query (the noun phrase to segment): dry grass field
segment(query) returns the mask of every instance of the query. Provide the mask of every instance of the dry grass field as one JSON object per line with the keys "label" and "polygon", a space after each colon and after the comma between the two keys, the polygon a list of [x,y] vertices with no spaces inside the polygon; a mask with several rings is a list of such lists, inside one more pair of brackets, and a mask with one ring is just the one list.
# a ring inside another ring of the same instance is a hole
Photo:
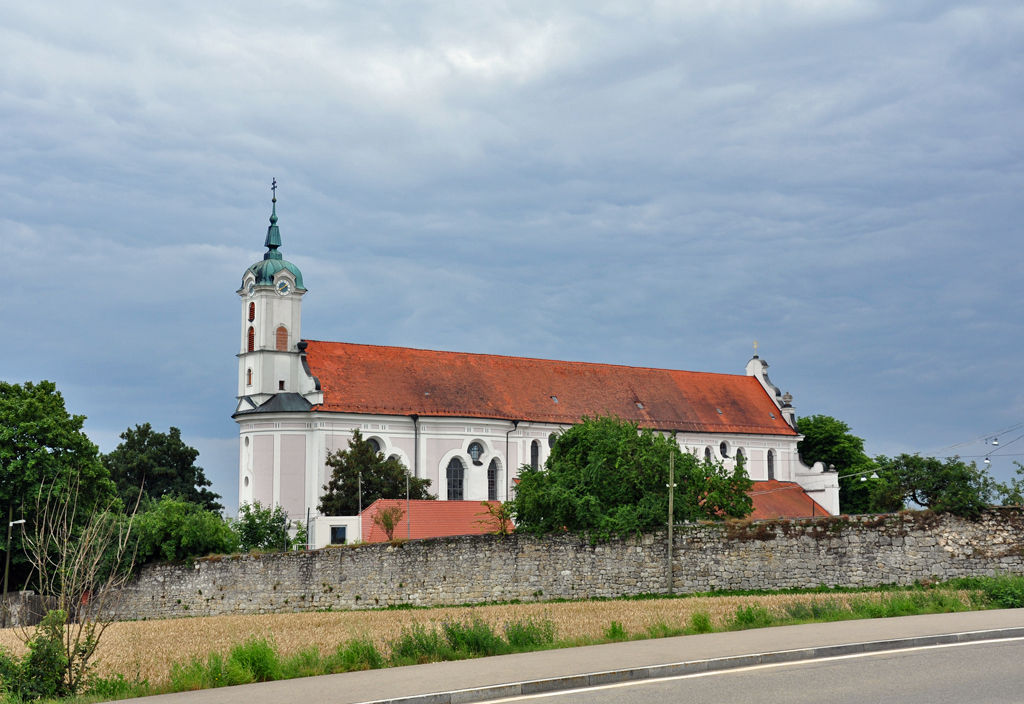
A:
{"label": "dry grass field", "polygon": [[[631,635],[663,623],[673,627],[684,627],[695,612],[707,613],[716,627],[724,627],[740,607],[759,605],[782,617],[788,604],[824,601],[847,603],[852,599],[881,599],[881,594],[821,594],[703,597],[625,601],[516,604],[415,610],[367,611],[204,617],[167,620],[114,623],[105,631],[98,653],[101,674],[121,673],[129,677],[138,675],[156,684],[166,681],[171,664],[216,651],[226,653],[230,648],[252,636],[272,637],[284,657],[315,645],[325,652],[352,638],[371,638],[386,654],[388,641],[395,639],[409,624],[481,619],[500,629],[509,621],[546,618],[555,624],[557,639],[600,638],[613,621],[619,622]],[[15,629],[0,630],[0,645],[18,653],[25,651]],[[956,593],[966,605],[971,600],[968,592]]]}

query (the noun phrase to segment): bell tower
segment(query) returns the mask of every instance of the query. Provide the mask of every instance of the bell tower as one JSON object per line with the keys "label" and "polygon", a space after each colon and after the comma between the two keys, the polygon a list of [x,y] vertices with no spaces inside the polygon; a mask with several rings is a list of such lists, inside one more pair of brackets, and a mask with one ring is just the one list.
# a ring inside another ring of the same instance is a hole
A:
{"label": "bell tower", "polygon": [[236,413],[255,410],[280,394],[310,396],[309,401],[315,404],[318,391],[303,369],[301,347],[301,300],[306,291],[301,273],[297,266],[283,259],[280,251],[281,239],[276,212],[276,179],[272,185],[272,212],[264,246],[268,249],[262,260],[249,267],[243,275],[241,287],[237,292],[241,305],[238,393]]}

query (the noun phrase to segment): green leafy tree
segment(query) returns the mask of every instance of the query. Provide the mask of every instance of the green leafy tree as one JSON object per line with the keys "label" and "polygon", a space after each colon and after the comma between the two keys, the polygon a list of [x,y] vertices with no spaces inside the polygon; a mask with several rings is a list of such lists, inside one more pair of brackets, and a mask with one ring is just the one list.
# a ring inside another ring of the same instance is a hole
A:
{"label": "green leafy tree", "polygon": [[535,470],[525,464],[520,471],[520,480],[511,503],[518,529],[538,533],[561,531],[586,532],[597,538],[640,532],[664,525],[668,511],[669,456],[676,452],[675,474],[677,486],[674,507],[675,521],[747,516],[752,510],[752,500],[746,492],[754,486],[740,462],[734,470],[728,470],[720,463],[698,461],[692,454],[680,451],[675,439],[612,417],[585,418],[559,436],[545,465]]}
{"label": "green leafy tree", "polygon": [[[116,493],[115,487],[101,461],[98,449],[83,432],[84,416],[68,414],[62,395],[52,382],[13,384],[0,381],[0,515],[26,519],[28,524],[12,533],[11,553],[11,584],[23,585],[30,572],[23,536],[34,528],[36,510],[44,490],[57,498],[68,498],[73,491],[80,510],[76,514],[81,521],[97,506],[108,508]],[[6,530],[0,530],[0,542],[6,538]],[[120,510],[120,502],[111,508]]]}
{"label": "green leafy tree", "polygon": [[166,495],[157,501],[149,501],[144,510],[136,516],[136,532],[138,543],[137,559],[139,563],[154,561],[177,561],[214,554],[227,554],[238,551],[240,544],[239,536],[218,512],[205,509],[198,504],[173,496]]}
{"label": "green leafy tree", "polygon": [[864,452],[864,441],[851,433],[848,424],[828,416],[814,415],[798,419],[798,430],[805,437],[798,443],[798,451],[804,463],[810,465],[820,460],[827,468],[832,464],[840,474],[840,506],[843,513],[853,514],[874,513],[884,509],[874,503],[874,487],[872,483],[861,481],[864,472],[871,472],[877,469],[875,462]]}
{"label": "green leafy tree", "polygon": [[1024,465],[1015,461],[1017,478],[1013,478],[1008,485],[1000,485],[998,490],[1001,495],[1003,505],[1024,506]]}
{"label": "green leafy tree", "polygon": [[382,529],[387,536],[388,541],[394,541],[394,533],[405,513],[404,509],[397,505],[379,507],[373,517],[373,523]]}
{"label": "green leafy tree", "polygon": [[408,477],[409,498],[413,500],[427,500],[437,498],[429,493],[430,480],[410,476],[408,469],[396,458],[387,459],[366,440],[357,429],[349,443],[349,447],[330,454],[325,463],[332,468],[332,475],[318,506],[319,514],[332,516],[357,515],[359,508],[359,490],[361,477],[362,508],[366,508],[378,499],[404,499],[406,495],[406,481]]}
{"label": "green leafy tree", "polygon": [[132,505],[142,489],[145,496],[157,501],[165,496],[177,496],[209,510],[220,511],[224,506],[217,501],[221,496],[206,489],[213,483],[205,477],[204,470],[194,464],[200,453],[182,441],[179,428],[171,427],[168,433],[155,432],[149,423],[126,429],[120,436],[122,441],[115,450],[103,457],[103,462],[117,486],[118,493],[125,505]]}
{"label": "green leafy tree", "polygon": [[984,469],[979,469],[975,462],[966,463],[958,457],[948,458],[944,461],[931,457],[903,454],[893,458],[880,457],[875,459],[879,466],[879,479],[869,482],[872,486],[874,504],[890,510],[896,510],[909,501],[928,509],[969,517],[977,516],[985,506],[991,505],[1001,486],[990,477]]}
{"label": "green leafy tree", "polygon": [[290,544],[288,529],[290,525],[288,515],[280,505],[264,506],[259,501],[241,504],[238,516],[231,525],[237,534],[243,551],[260,550],[278,550],[287,549]]}

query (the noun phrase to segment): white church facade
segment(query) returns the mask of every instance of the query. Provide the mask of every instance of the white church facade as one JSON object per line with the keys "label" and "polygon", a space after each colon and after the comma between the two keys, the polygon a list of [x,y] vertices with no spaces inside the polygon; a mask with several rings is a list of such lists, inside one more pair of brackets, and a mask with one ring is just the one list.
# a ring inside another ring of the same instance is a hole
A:
{"label": "white church facade", "polygon": [[732,375],[304,340],[301,335],[301,303],[306,291],[300,270],[281,256],[275,197],[264,258],[246,269],[239,289],[240,325],[237,407],[233,416],[239,427],[239,500],[281,505],[293,519],[315,516],[322,488],[329,481],[328,453],[346,448],[356,428],[387,456],[396,456],[415,476],[431,479],[431,490],[441,500],[506,500],[513,491],[519,466],[544,464],[555,435],[585,416],[614,415],[667,433],[675,432],[680,446],[698,456],[721,460],[729,467],[742,455],[752,480],[798,484],[820,507],[833,514],[839,513],[838,478],[819,464],[805,467],[798,456],[795,408],[767,376],[768,364],[755,354],[742,374]]}

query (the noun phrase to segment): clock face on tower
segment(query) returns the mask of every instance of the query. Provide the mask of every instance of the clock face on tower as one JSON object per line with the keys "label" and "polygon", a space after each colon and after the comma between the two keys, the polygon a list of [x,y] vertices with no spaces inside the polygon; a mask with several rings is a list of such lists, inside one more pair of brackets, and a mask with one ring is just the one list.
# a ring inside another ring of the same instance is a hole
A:
{"label": "clock face on tower", "polygon": [[276,286],[277,290],[280,295],[287,295],[290,291],[290,284],[286,281],[279,281]]}
{"label": "clock face on tower", "polygon": [[248,287],[248,294],[251,298],[254,295],[255,291],[255,283],[251,282]]}

